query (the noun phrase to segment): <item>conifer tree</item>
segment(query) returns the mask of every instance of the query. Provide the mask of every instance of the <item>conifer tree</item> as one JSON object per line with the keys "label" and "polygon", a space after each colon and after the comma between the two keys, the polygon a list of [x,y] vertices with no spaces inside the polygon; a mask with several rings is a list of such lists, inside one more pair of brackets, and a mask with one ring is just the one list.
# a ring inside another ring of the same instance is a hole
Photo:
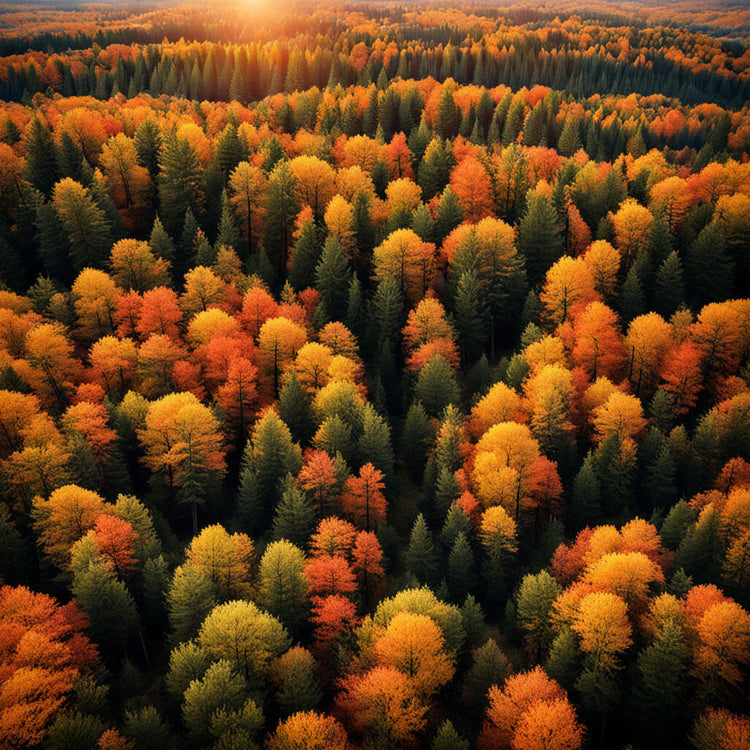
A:
{"label": "conifer tree", "polygon": [[432,585],[437,571],[437,557],[431,535],[423,515],[419,514],[416,519],[411,532],[409,544],[406,553],[406,561],[409,572],[421,583]]}
{"label": "conifer tree", "polygon": [[272,528],[272,535],[274,540],[286,539],[298,547],[304,549],[307,545],[315,527],[316,521],[315,510],[309,497],[299,487],[290,474],[283,481],[283,490],[281,499],[274,513]]}
{"label": "conifer tree", "polygon": [[320,259],[315,269],[316,288],[320,291],[329,320],[341,320],[345,315],[349,286],[351,279],[351,273],[343,253],[340,242],[333,236],[329,236],[325,243]]}
{"label": "conifer tree", "polygon": [[545,197],[530,193],[527,199],[527,206],[526,211],[519,224],[518,239],[518,250],[524,256],[529,285],[534,286],[542,282],[547,271],[562,255],[564,250],[564,245],[558,224],[555,209]]}

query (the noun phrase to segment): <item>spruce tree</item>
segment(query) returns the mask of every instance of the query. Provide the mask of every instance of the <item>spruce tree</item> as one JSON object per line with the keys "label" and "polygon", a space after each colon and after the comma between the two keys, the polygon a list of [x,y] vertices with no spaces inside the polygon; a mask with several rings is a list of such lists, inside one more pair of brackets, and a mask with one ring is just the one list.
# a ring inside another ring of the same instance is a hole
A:
{"label": "spruce tree", "polygon": [[401,451],[407,467],[415,480],[420,481],[427,455],[435,436],[435,430],[421,402],[415,400],[409,408],[404,423],[401,441]]}
{"label": "spruce tree", "polygon": [[340,320],[345,317],[349,286],[351,279],[351,272],[343,253],[340,243],[336,237],[330,235],[325,243],[320,259],[315,269],[316,287],[321,294],[329,320]]}
{"label": "spruce tree", "polygon": [[274,513],[272,528],[272,539],[277,540],[286,539],[302,549],[306,548],[316,524],[316,517],[315,510],[308,496],[299,487],[290,474],[283,481],[283,490],[280,501]]}
{"label": "spruce tree", "polygon": [[533,287],[543,282],[547,270],[563,255],[564,245],[555,210],[546,197],[529,192],[526,211],[519,224],[517,248],[524,258],[528,282]]}
{"label": "spruce tree", "polygon": [[474,554],[465,533],[459,532],[454,542],[448,558],[448,564],[446,577],[449,590],[454,601],[461,602],[474,589],[477,580]]}
{"label": "spruce tree", "polygon": [[409,544],[406,553],[406,561],[409,572],[421,583],[432,586],[438,568],[437,557],[431,534],[429,530],[423,515],[419,514],[416,519],[411,532]]}
{"label": "spruce tree", "polygon": [[420,401],[429,415],[437,418],[449,404],[457,404],[460,400],[460,393],[455,374],[444,358],[439,354],[435,354],[420,370],[417,379],[414,392],[416,399]]}

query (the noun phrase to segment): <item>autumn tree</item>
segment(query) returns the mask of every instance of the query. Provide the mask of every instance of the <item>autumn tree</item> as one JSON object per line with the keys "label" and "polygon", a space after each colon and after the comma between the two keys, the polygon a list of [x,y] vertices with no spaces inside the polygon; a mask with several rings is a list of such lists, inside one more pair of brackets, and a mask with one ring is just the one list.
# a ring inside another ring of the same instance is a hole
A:
{"label": "autumn tree", "polygon": [[182,392],[167,395],[150,404],[146,416],[144,428],[137,434],[145,452],[144,462],[149,469],[162,475],[171,496],[191,506],[194,534],[197,534],[197,507],[204,502],[207,484],[221,477],[225,466],[224,451],[221,441],[218,422],[209,409],[200,403],[192,393]]}

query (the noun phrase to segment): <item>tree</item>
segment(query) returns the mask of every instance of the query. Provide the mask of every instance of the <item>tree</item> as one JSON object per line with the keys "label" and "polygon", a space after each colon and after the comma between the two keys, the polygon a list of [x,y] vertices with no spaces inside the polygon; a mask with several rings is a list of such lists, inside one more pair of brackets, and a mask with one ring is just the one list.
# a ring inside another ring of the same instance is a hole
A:
{"label": "tree", "polygon": [[293,442],[289,429],[273,410],[268,410],[255,424],[251,438],[245,448],[242,460],[238,498],[238,511],[247,527],[252,530],[265,529],[270,521],[273,509],[282,493],[281,481],[289,473],[295,474],[299,471],[302,461],[299,446]]}
{"label": "tree", "polygon": [[529,282],[533,286],[539,283],[550,266],[562,256],[564,247],[554,208],[545,197],[530,192],[527,198],[527,208],[519,224],[518,235],[518,249],[524,258]]}
{"label": "tree", "polygon": [[90,619],[89,631],[92,637],[111,658],[119,660],[134,631],[138,626],[138,616],[133,598],[122,581],[117,579],[108,564],[100,562],[91,562],[88,568],[77,573],[73,579],[72,592]]}
{"label": "tree", "polygon": [[479,748],[503,748],[515,746],[514,739],[517,730],[525,718],[534,707],[546,702],[567,701],[565,694],[559,684],[549,678],[539,666],[533,670],[508,677],[501,688],[495,684],[489,691],[489,705],[487,709],[484,723],[477,743]]}
{"label": "tree", "polygon": [[0,621],[3,631],[3,655],[0,663],[4,676],[0,694],[0,734],[8,748],[13,750],[42,742],[49,728],[65,704],[73,695],[73,689],[76,678],[96,667],[98,659],[96,650],[83,631],[88,621],[75,603],[62,606],[53,598],[45,594],[37,594],[22,586],[15,587],[7,586],[0,587]]}
{"label": "tree", "polygon": [[254,559],[254,550],[252,542],[247,535],[240,533],[228,534],[221,525],[215,524],[202,530],[200,534],[193,538],[187,550],[186,560],[188,564],[205,572],[212,583],[217,596],[223,601],[245,597],[251,592],[252,566]]}
{"label": "tree", "polygon": [[250,681],[264,681],[268,673],[270,663],[290,647],[290,640],[286,630],[278,620],[249,601],[236,600],[215,607],[202,624],[196,641],[214,663],[224,660],[241,676]]}
{"label": "tree", "polygon": [[115,243],[110,254],[110,266],[112,270],[112,277],[119,287],[142,293],[155,287],[168,284],[170,263],[166,260],[155,255],[149,243],[132,239],[124,239]]}
{"label": "tree", "polygon": [[307,337],[304,329],[299,325],[284,317],[276,317],[268,320],[261,327],[258,336],[258,346],[260,357],[260,363],[263,369],[272,379],[275,394],[278,394],[281,375],[285,368],[292,363],[301,347],[305,344]]}
{"label": "tree", "polygon": [[437,417],[450,404],[456,404],[459,400],[459,391],[455,374],[441,354],[435,353],[419,371],[414,391],[416,399],[423,404],[425,409],[430,416]]}
{"label": "tree", "polygon": [[414,741],[416,734],[424,727],[427,707],[418,696],[409,678],[402,672],[392,667],[379,666],[373,668],[361,675],[354,675],[345,679],[342,684],[342,691],[337,698],[337,702],[356,731],[374,739],[385,747],[407,744]]}
{"label": "tree", "polygon": [[527,650],[537,659],[551,644],[552,638],[552,632],[550,624],[550,615],[553,603],[561,591],[561,587],[545,570],[536,575],[530,574],[525,576],[522,580],[517,599],[517,611],[520,624],[525,633]]}
{"label": "tree", "polygon": [[316,516],[314,507],[306,494],[299,487],[290,474],[284,482],[282,496],[273,516],[272,535],[274,540],[286,539],[302,549],[306,546],[316,525]]}
{"label": "tree", "polygon": [[444,649],[444,639],[439,627],[432,619],[425,615],[402,612],[393,618],[383,632],[376,636],[374,647],[377,664],[394,667],[410,677],[414,688],[426,698],[430,697],[453,677],[454,669],[452,661]]}
{"label": "tree", "polygon": [[632,641],[632,630],[627,617],[627,606],[624,600],[615,594],[606,592],[595,592],[583,596],[571,627],[579,635],[581,652],[590,655],[596,667],[611,671],[616,668],[618,655],[629,647]]}
{"label": "tree", "polygon": [[169,620],[176,642],[188,641],[196,635],[201,624],[208,614],[217,605],[215,587],[206,571],[195,565],[187,564],[176,568],[167,596],[167,602],[169,613]]}
{"label": "tree", "polygon": [[430,533],[423,515],[419,514],[412,528],[410,539],[406,554],[408,570],[422,583],[431,584],[437,570],[437,562],[435,549]]}
{"label": "tree", "polygon": [[566,698],[550,701],[541,701],[531,706],[522,716],[517,725],[513,739],[513,747],[519,750],[530,750],[538,748],[559,748],[563,750],[579,750],[583,745],[584,732],[579,722],[574,708]]}
{"label": "tree", "polygon": [[463,211],[464,219],[468,222],[477,222],[492,213],[493,204],[492,197],[492,186],[486,169],[477,159],[467,155],[452,171],[450,177],[450,184],[458,199]]}
{"label": "tree", "polygon": [[265,248],[269,258],[277,268],[286,268],[288,255],[291,244],[293,222],[300,208],[297,193],[297,180],[288,162],[282,161],[277,164],[269,176],[266,204]]}
{"label": "tree", "polygon": [[305,561],[303,552],[289,541],[283,539],[269,545],[261,560],[259,574],[259,602],[279,618],[288,627],[294,630],[300,627],[306,618],[308,582],[304,570]]}
{"label": "tree", "polygon": [[188,139],[179,135],[175,130],[166,134],[162,142],[158,157],[159,171],[158,183],[161,218],[168,232],[173,236],[179,236],[187,210],[199,213],[203,203],[201,166],[195,149]]}
{"label": "tree", "polygon": [[627,268],[640,249],[645,248],[647,240],[654,218],[651,212],[632,198],[628,198],[620,206],[616,213],[610,217],[614,228],[617,247],[623,257],[623,264]]}
{"label": "tree", "polygon": [[322,555],[316,556],[305,564],[304,574],[308,582],[310,596],[315,597],[338,595],[351,595],[356,588],[356,580],[350,564],[347,559],[339,555]]}
{"label": "tree", "polygon": [[423,242],[412,229],[398,229],[390,234],[374,251],[373,260],[376,280],[381,281],[388,277],[393,277],[397,282],[401,293],[413,302],[419,301],[431,286],[434,273],[434,244]]}
{"label": "tree", "polygon": [[197,534],[197,505],[204,503],[207,482],[221,478],[225,466],[224,451],[221,441],[218,421],[207,407],[201,404],[191,392],[169,394],[150,404],[146,416],[144,428],[138,431],[138,437],[145,451],[144,462],[150,470],[161,473],[172,497],[191,506],[194,534]]}
{"label": "tree", "polygon": [[320,291],[327,316],[332,320],[337,320],[344,317],[348,295],[348,290],[351,278],[350,271],[342,250],[341,244],[335,236],[329,236],[325,243],[320,259],[315,269],[316,288]]}
{"label": "tree", "polygon": [[358,527],[369,531],[385,520],[387,504],[383,491],[385,487],[383,480],[384,476],[382,472],[374,468],[373,464],[369,462],[360,468],[359,476],[351,476],[345,482],[340,502],[343,512]]}
{"label": "tree", "polygon": [[564,256],[555,262],[546,274],[546,281],[540,296],[540,301],[544,304],[549,321],[554,325],[564,324],[567,320],[569,315],[575,315],[577,308],[581,308],[594,300],[596,296],[593,277],[585,261],[581,258],[574,259]]}
{"label": "tree", "polygon": [[64,567],[68,560],[71,545],[95,526],[97,519],[111,508],[99,494],[74,485],[66,485],[53,491],[47,500],[38,497],[34,501],[33,515],[34,525],[44,552],[60,567]]}
{"label": "tree", "polygon": [[70,178],[65,178],[55,185],[52,198],[52,204],[66,233],[69,244],[73,267],[79,271],[88,266],[97,266],[102,265],[107,255],[110,243],[110,230],[104,213],[94,200],[90,192],[79,183]]}
{"label": "tree", "polygon": [[246,162],[240,162],[230,174],[228,185],[231,196],[230,200],[238,219],[243,236],[246,241],[246,253],[242,254],[246,259],[253,253],[258,246],[259,239],[262,235],[265,207],[266,193],[268,184],[264,174],[257,166],[253,166]]}
{"label": "tree", "polygon": [[345,730],[337,720],[330,716],[312,711],[295,713],[287,719],[279,724],[275,732],[268,741],[269,750],[346,750],[350,747]]}
{"label": "tree", "polygon": [[114,328],[114,314],[120,294],[112,278],[106,273],[90,268],[85,268],[77,277],[72,287],[74,306],[78,319],[78,325],[82,335],[88,339],[93,340],[112,333]]}
{"label": "tree", "polygon": [[301,711],[309,711],[317,708],[322,699],[322,693],[317,674],[317,663],[311,652],[304,648],[297,646],[287,651],[271,664],[270,677],[275,689],[277,703],[283,715],[289,716]]}

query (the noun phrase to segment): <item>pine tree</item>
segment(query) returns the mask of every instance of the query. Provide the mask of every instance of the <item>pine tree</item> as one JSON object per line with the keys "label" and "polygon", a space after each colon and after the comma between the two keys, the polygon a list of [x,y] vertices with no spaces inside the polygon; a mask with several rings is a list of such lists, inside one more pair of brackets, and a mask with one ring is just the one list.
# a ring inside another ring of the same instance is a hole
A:
{"label": "pine tree", "polygon": [[287,265],[287,258],[292,239],[292,233],[294,222],[299,211],[299,203],[295,188],[296,180],[287,162],[283,160],[275,166],[269,177],[268,186],[267,211],[265,242],[266,253],[274,266],[279,269],[285,269]]}
{"label": "pine tree", "polygon": [[564,245],[558,224],[555,210],[548,200],[543,196],[530,193],[527,199],[527,209],[519,224],[518,241],[518,250],[523,255],[529,284],[534,287],[542,282],[547,271],[564,253]]}
{"label": "pine tree", "polygon": [[437,557],[431,535],[423,515],[419,514],[416,519],[411,532],[409,544],[406,553],[406,561],[409,572],[421,583],[431,585],[437,572]]}
{"label": "pine tree", "polygon": [[453,600],[457,602],[463,601],[467,595],[474,589],[477,581],[474,556],[471,546],[464,532],[459,532],[448,557],[447,582]]}
{"label": "pine tree", "polygon": [[162,137],[161,130],[156,122],[153,118],[146,118],[136,129],[134,135],[134,141],[139,164],[147,169],[152,179],[157,177],[159,170],[159,156],[162,144]]}
{"label": "pine tree", "polygon": [[390,429],[384,417],[379,414],[371,404],[365,404],[362,413],[362,422],[361,433],[357,445],[358,454],[362,464],[369,462],[377,469],[383,472],[387,479],[393,475],[393,453],[390,436]]}
{"label": "pine tree", "polygon": [[665,317],[669,317],[677,310],[685,305],[685,289],[682,264],[677,253],[673,251],[661,265],[658,270],[656,276],[654,303],[654,309]]}
{"label": "pine tree", "polygon": [[455,374],[446,361],[441,355],[435,354],[419,371],[414,391],[416,399],[420,401],[429,415],[437,418],[449,404],[457,404],[460,400],[460,393]]}
{"label": "pine tree", "polygon": [[469,750],[471,744],[466,740],[458,733],[453,725],[449,720],[445,720],[440,726],[431,744],[431,750]]}
{"label": "pine tree", "polygon": [[277,540],[286,539],[298,547],[304,549],[307,545],[316,525],[316,519],[315,510],[310,499],[299,487],[290,474],[283,482],[283,490],[281,499],[274,513],[272,528],[272,539]]}
{"label": "pine tree", "polygon": [[138,624],[138,617],[134,601],[122,581],[118,580],[110,567],[102,562],[92,562],[88,568],[76,574],[72,586],[73,593],[90,620],[89,633],[113,662],[120,659]]}
{"label": "pine tree", "polygon": [[460,112],[454,101],[453,93],[450,88],[444,86],[443,91],[438,107],[436,119],[434,127],[435,134],[444,139],[450,139],[457,136],[460,122]]}
{"label": "pine tree", "polygon": [[672,621],[668,621],[654,642],[640,652],[638,659],[638,676],[634,690],[636,719],[645,741],[656,746],[662,746],[677,734],[685,719],[685,700],[687,696],[688,672],[690,664],[690,652],[680,626]]}
{"label": "pine tree", "polygon": [[688,249],[685,258],[685,275],[688,300],[696,310],[711,302],[719,302],[730,298],[734,284],[734,271],[732,261],[728,255],[724,235],[717,223],[711,223],[703,229]]}
{"label": "pine tree", "polygon": [[621,290],[619,301],[619,309],[623,318],[623,322],[627,323],[636,317],[642,314],[646,311],[645,297],[641,280],[635,263],[629,270],[627,274]]}
{"label": "pine tree", "polygon": [[279,416],[288,427],[294,441],[304,446],[308,443],[314,432],[315,427],[310,394],[302,385],[296,375],[292,372],[285,380],[279,395],[278,406]]}
{"label": "pine tree", "polygon": [[345,315],[349,286],[351,279],[351,273],[343,253],[340,242],[333,236],[329,236],[325,243],[320,259],[315,269],[316,287],[321,294],[329,320],[341,320]]}
{"label": "pine tree", "polygon": [[444,546],[447,550],[451,550],[459,534],[463,534],[469,540],[472,529],[471,522],[468,516],[460,506],[453,504],[447,511],[441,533],[441,539]]}
{"label": "pine tree", "polygon": [[564,156],[573,156],[581,147],[579,121],[574,117],[570,115],[566,117],[562,132],[558,141],[558,145],[557,149],[560,154]]}
{"label": "pine tree", "polygon": [[596,524],[601,515],[600,486],[594,466],[594,458],[590,452],[586,457],[575,478],[570,513],[576,529],[580,529],[587,525],[592,526]]}
{"label": "pine tree", "polygon": [[451,231],[463,221],[463,212],[457,196],[451,187],[447,186],[443,192],[438,204],[435,225],[435,241],[440,245]]}
{"label": "pine tree", "polygon": [[288,280],[296,290],[300,291],[315,284],[315,270],[320,260],[322,248],[321,243],[321,232],[314,221],[310,220],[303,223],[294,246]]}
{"label": "pine tree", "polygon": [[56,149],[52,135],[48,127],[35,116],[28,125],[25,140],[26,168],[26,176],[32,186],[48,198],[58,178],[55,155]]}
{"label": "pine tree", "polygon": [[202,174],[196,153],[190,142],[172,132],[165,137],[159,154],[159,187],[160,215],[168,231],[174,236],[180,233],[184,216],[188,208],[197,213],[202,203]]}
{"label": "pine tree", "polygon": [[242,246],[239,229],[233,212],[227,198],[226,191],[223,191],[221,201],[221,213],[215,245],[216,250],[223,246],[238,251]]}
{"label": "pine tree", "polygon": [[401,451],[407,467],[416,481],[421,479],[428,451],[435,437],[435,430],[426,411],[419,401],[414,401],[409,409],[404,423],[401,441]]}
{"label": "pine tree", "polygon": [[475,271],[468,271],[461,274],[457,287],[455,303],[455,322],[461,348],[462,361],[464,364],[475,361],[481,354],[487,338],[487,312],[479,282]]}

